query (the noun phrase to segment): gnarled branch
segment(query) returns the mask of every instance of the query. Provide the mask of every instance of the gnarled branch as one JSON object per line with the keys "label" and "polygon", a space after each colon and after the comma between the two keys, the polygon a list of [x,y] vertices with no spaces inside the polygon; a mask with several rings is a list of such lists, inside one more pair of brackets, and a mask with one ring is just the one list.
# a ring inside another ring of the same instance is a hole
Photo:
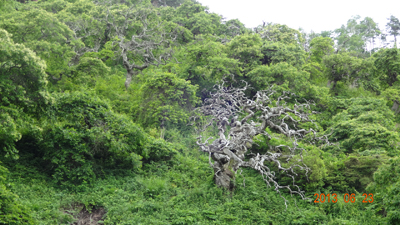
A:
{"label": "gnarled branch", "polygon": [[[291,195],[296,194],[300,195],[302,199],[306,199],[305,194],[295,182],[295,177],[299,175],[294,170],[295,168],[305,171],[306,177],[311,170],[303,163],[302,151],[304,150],[298,144],[298,140],[307,138],[311,143],[317,143],[324,141],[329,144],[326,136],[319,137],[314,129],[299,129],[296,125],[300,123],[309,122],[313,123],[309,116],[316,112],[311,111],[311,102],[300,103],[296,101],[293,107],[289,107],[284,100],[290,99],[295,95],[289,92],[285,92],[276,99],[272,99],[275,92],[272,88],[257,92],[255,96],[251,99],[246,96],[244,91],[250,87],[246,82],[244,88],[225,87],[223,81],[221,84],[215,85],[216,93],[210,93],[211,97],[205,100],[203,106],[196,109],[197,114],[208,116],[212,118],[209,123],[204,126],[203,131],[208,127],[213,126],[218,129],[218,137],[213,140],[211,144],[209,141],[214,137],[208,137],[203,143],[201,134],[198,138],[197,144],[202,152],[208,152],[214,163],[209,162],[215,172],[215,180],[216,184],[231,190],[233,189],[233,184],[231,180],[240,167],[248,167],[257,170],[262,176],[264,180],[269,187],[273,185],[275,189],[285,201],[286,206],[288,201],[280,194],[280,189],[287,189]],[[292,146],[280,145],[275,147],[263,154],[252,154],[253,156],[246,160],[245,155],[250,156],[248,148],[253,144],[253,137],[260,134],[271,138],[270,134],[265,131],[267,127],[275,131],[283,134],[292,140]],[[283,186],[277,182],[275,173],[264,162],[273,162],[283,173],[292,178],[292,184]],[[282,161],[289,162],[298,153],[301,158],[299,162],[288,167],[283,167]],[[192,117],[193,120],[199,117]],[[282,151],[286,149],[289,151]]]}

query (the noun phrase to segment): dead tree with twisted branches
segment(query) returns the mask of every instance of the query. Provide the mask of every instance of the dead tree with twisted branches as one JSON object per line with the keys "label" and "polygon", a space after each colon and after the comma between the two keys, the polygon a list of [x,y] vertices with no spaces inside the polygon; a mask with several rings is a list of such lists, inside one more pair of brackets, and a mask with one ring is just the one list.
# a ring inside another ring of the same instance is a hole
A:
{"label": "dead tree with twisted branches", "polygon": [[[234,187],[234,178],[238,170],[243,167],[251,168],[259,172],[268,186],[273,185],[275,189],[285,201],[287,207],[287,201],[281,194],[280,189],[287,189],[291,195],[296,194],[300,195],[302,199],[306,199],[305,194],[295,182],[295,177],[299,175],[295,172],[296,168],[304,172],[306,176],[311,171],[303,162],[303,150],[297,142],[302,138],[315,143],[322,141],[328,143],[326,135],[318,137],[314,129],[299,129],[296,125],[307,122],[312,122],[310,115],[317,112],[310,111],[311,102],[300,103],[296,101],[292,108],[286,104],[285,100],[292,98],[294,94],[285,91],[278,99],[272,97],[276,93],[271,89],[260,91],[251,99],[247,97],[244,92],[250,87],[246,84],[243,88],[225,87],[223,83],[215,86],[216,92],[210,93],[211,97],[205,100],[203,105],[195,110],[198,114],[210,118],[209,122],[200,131],[204,131],[210,126],[218,129],[218,138],[208,137],[205,141],[200,134],[197,143],[201,151],[209,153],[209,162],[215,173],[214,177],[216,185],[232,191]],[[283,134],[291,140],[292,146],[280,145],[272,148],[264,154],[251,154],[249,148],[253,141],[253,137],[260,134],[267,136],[270,140],[272,135],[266,132],[267,127],[274,131]],[[276,164],[277,168],[292,179],[292,185],[279,185],[275,172],[264,163],[269,162]],[[285,167],[284,162],[288,163],[298,153],[301,159],[290,166]],[[190,119],[194,122],[201,117],[195,116]]]}

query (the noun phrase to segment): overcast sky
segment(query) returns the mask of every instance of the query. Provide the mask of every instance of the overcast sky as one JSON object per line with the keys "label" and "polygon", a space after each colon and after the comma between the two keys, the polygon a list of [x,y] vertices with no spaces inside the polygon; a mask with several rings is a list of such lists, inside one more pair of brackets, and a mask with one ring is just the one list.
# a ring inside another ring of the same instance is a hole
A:
{"label": "overcast sky", "polygon": [[302,28],[309,33],[312,29],[315,32],[320,32],[324,30],[333,30],[341,27],[342,24],[346,24],[348,19],[356,15],[360,15],[362,19],[365,17],[370,17],[379,24],[380,28],[384,29],[388,18],[393,15],[400,19],[400,0],[379,0],[375,1],[357,0],[337,0],[333,1],[301,0],[231,0],[196,0],[200,3],[209,7],[210,11],[224,16],[227,20],[232,19],[239,19],[247,28],[252,28],[263,23],[261,21],[285,24],[294,29]]}

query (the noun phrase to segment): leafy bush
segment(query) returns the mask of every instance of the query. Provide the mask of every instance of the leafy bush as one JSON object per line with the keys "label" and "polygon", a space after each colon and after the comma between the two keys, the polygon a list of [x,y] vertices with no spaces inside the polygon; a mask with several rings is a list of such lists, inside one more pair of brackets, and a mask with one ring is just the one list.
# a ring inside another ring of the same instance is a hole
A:
{"label": "leafy bush", "polygon": [[383,162],[387,160],[387,156],[381,156],[377,155],[371,156],[365,156],[354,154],[349,154],[351,155],[336,158],[336,160],[332,160],[333,156],[331,155],[329,158],[325,159],[328,171],[327,176],[325,179],[325,186],[328,190],[332,190],[346,192],[357,190],[357,191],[361,192],[365,191],[367,185],[371,183],[373,179],[373,174]]}
{"label": "leafy bush", "polygon": [[14,107],[17,106],[23,108],[27,112],[38,113],[41,108],[51,100],[47,92],[46,87],[47,83],[45,71],[46,66],[45,61],[41,60],[33,51],[27,48],[22,44],[15,44],[10,35],[6,30],[0,29],[0,60],[1,64],[0,69],[0,106]]}
{"label": "leafy bush", "polygon": [[374,182],[367,187],[367,191],[374,194],[374,203],[378,205],[374,206],[377,210],[377,212],[386,212],[389,219],[389,224],[397,224],[400,220],[400,215],[398,212],[400,205],[400,157],[395,157],[397,158],[390,159],[388,164],[383,165],[373,174]]}
{"label": "leafy bush", "polygon": [[370,155],[382,152],[386,152],[392,155],[396,154],[398,151],[396,146],[400,139],[398,134],[395,130],[394,115],[388,108],[385,101],[380,99],[364,98],[355,98],[353,99],[338,101],[333,107],[342,108],[346,109],[344,110],[333,117],[332,122],[331,129],[327,129],[328,133],[332,129],[333,133],[330,137],[331,140],[340,143],[346,153],[358,152],[366,155]]}
{"label": "leafy bush", "polygon": [[150,137],[138,126],[131,121],[125,116],[118,115],[112,111],[109,105],[95,96],[84,93],[77,92],[73,94],[55,94],[56,102],[53,108],[53,116],[51,123],[44,127],[42,146],[43,159],[47,162],[48,168],[51,172],[54,178],[59,182],[71,182],[77,184],[84,182],[90,182],[94,180],[97,175],[104,174],[103,169],[139,169],[142,165],[141,159],[143,158],[147,161],[157,161],[170,158],[174,154],[171,146],[160,140],[156,140]]}
{"label": "leafy bush", "polygon": [[175,153],[176,152],[170,150],[173,148],[172,145],[165,141],[161,139],[156,139],[150,136],[148,139],[147,143],[145,144],[141,153],[141,155],[144,159],[144,162],[156,161],[166,161],[170,159]]}
{"label": "leafy bush", "polygon": [[191,85],[190,81],[178,78],[175,74],[159,72],[159,73],[152,75],[143,85],[139,91],[140,98],[133,116],[144,125],[148,126],[155,125],[165,128],[168,123],[176,124],[187,122],[189,115],[189,111],[194,107],[198,100],[195,94],[197,89],[197,85]]}

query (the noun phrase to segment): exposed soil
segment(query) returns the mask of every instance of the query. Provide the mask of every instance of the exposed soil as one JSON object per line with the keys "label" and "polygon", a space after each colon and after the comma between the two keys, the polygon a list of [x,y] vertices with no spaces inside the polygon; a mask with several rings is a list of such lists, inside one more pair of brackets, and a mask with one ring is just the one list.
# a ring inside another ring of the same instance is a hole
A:
{"label": "exposed soil", "polygon": [[76,225],[97,225],[98,223],[98,221],[103,221],[103,218],[106,213],[105,209],[101,207],[92,207],[92,208],[91,212],[88,211],[85,206],[81,205],[76,205],[78,206],[74,207],[78,209],[81,208],[81,211],[77,214],[73,214],[69,212],[65,212],[68,214],[72,215],[77,221],[71,224]]}

